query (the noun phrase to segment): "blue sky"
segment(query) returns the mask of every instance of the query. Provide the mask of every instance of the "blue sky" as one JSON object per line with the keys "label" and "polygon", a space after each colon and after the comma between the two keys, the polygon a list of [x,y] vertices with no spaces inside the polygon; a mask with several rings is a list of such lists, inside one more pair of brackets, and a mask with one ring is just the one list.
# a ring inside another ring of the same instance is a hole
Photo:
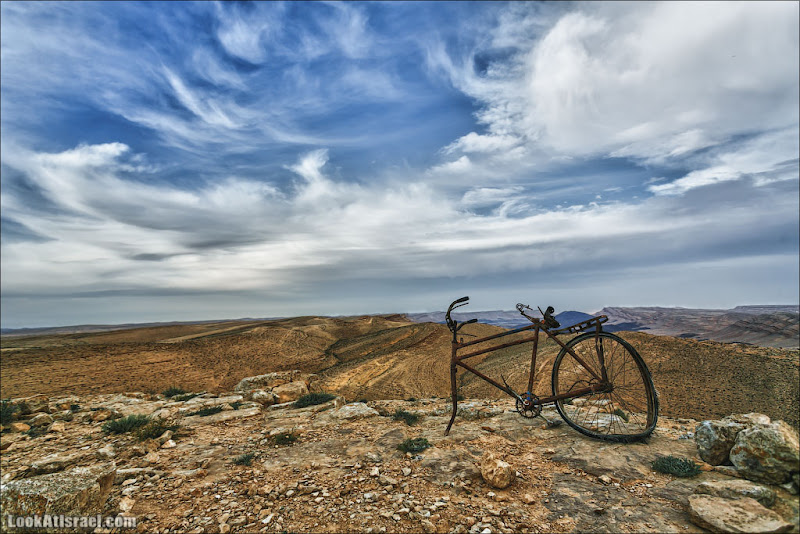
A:
{"label": "blue sky", "polygon": [[517,301],[592,312],[604,306],[646,305],[708,307],[798,302],[799,64],[797,2],[605,2],[575,3],[429,2],[265,3],[5,2],[1,3],[2,327],[280,316],[434,311],[463,294],[473,296],[473,309],[510,309]]}

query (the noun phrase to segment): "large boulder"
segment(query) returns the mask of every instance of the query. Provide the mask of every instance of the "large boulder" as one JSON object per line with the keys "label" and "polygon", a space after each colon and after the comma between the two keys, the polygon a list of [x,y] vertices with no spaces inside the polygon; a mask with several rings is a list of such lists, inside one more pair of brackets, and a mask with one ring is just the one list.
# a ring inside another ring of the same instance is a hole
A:
{"label": "large boulder", "polygon": [[725,479],[725,480],[701,482],[695,489],[693,493],[709,495],[730,499],[736,499],[745,497],[754,499],[764,506],[771,507],[775,501],[775,492],[771,489],[765,486],[741,479]]}
{"label": "large boulder", "polygon": [[0,507],[5,515],[63,514],[68,515],[85,515],[101,513],[115,478],[116,467],[112,462],[88,467],[78,467],[59,473],[54,473],[13,481],[0,485]]}
{"label": "large boulder", "polygon": [[701,527],[715,533],[778,533],[789,532],[794,526],[785,521],[776,513],[764,507],[755,500],[750,498],[732,499],[708,495],[692,495],[688,497],[689,505],[689,514],[692,522]]}
{"label": "large boulder", "polygon": [[800,442],[797,432],[782,420],[767,424],[757,424],[745,429],[738,433],[736,441],[730,452],[731,462],[744,477],[751,480],[773,484],[781,484],[790,480],[793,473],[800,471]]}
{"label": "large boulder", "polygon": [[720,420],[708,420],[700,422],[695,429],[695,439],[699,456],[707,463],[713,465],[730,464],[729,454],[736,441],[737,434],[746,428],[755,424],[766,424],[770,422],[769,416],[756,413],[736,414],[728,416]]}
{"label": "large boulder", "polygon": [[34,475],[39,475],[52,473],[62,471],[68,467],[74,466],[84,460],[88,455],[82,452],[75,452],[71,454],[67,453],[55,453],[44,457],[30,464],[30,472]]}
{"label": "large boulder", "polygon": [[[481,479],[481,471],[476,465],[474,457],[467,450],[453,449],[444,449],[437,447],[432,447],[424,451],[420,466],[426,469],[424,477],[432,482],[439,484],[448,485],[469,480],[475,483]],[[376,443],[380,444],[384,443],[392,448],[405,439],[406,434],[400,429],[395,429],[381,437]]]}
{"label": "large boulder", "polygon": [[21,416],[39,412],[43,412],[47,413],[50,412],[49,401],[49,397],[40,394],[28,397],[24,397],[11,399],[12,404],[17,405],[17,414]]}
{"label": "large boulder", "polygon": [[48,426],[54,422],[53,418],[50,414],[46,413],[39,413],[36,415],[27,422],[31,427],[36,428]]}
{"label": "large boulder", "polygon": [[366,418],[379,415],[378,411],[368,406],[364,403],[357,402],[357,403],[348,404],[344,406],[332,413],[332,417],[339,419],[349,420]]}
{"label": "large boulder", "polygon": [[271,392],[278,397],[278,403],[284,403],[294,401],[309,393],[309,389],[305,381],[294,381],[292,382],[275,387]]}
{"label": "large boulder", "polygon": [[297,370],[290,370],[270,373],[254,376],[244,378],[235,386],[234,391],[238,393],[245,393],[257,389],[269,390],[275,387],[299,380],[304,380],[307,384],[314,375],[307,374]]}

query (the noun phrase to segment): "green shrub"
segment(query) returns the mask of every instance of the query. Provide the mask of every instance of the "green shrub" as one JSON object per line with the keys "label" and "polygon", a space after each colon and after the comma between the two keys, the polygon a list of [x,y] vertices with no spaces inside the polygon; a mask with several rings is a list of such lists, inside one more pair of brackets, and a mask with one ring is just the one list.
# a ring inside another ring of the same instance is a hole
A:
{"label": "green shrub", "polygon": [[417,423],[420,419],[420,415],[415,413],[408,412],[398,408],[392,416],[393,420],[404,420],[407,425],[411,426]]}
{"label": "green shrub", "polygon": [[81,408],[79,404],[71,404],[69,408],[73,413],[78,412],[82,409]]}
{"label": "green shrub", "polygon": [[171,386],[162,392],[162,396],[163,395],[168,398],[174,397],[174,396],[186,394],[187,392],[181,388],[175,386]]}
{"label": "green shrub", "polygon": [[628,416],[624,411],[619,408],[618,408],[614,410],[613,414],[619,417],[625,421],[626,422],[630,421]]}
{"label": "green shrub", "polygon": [[654,470],[661,473],[670,474],[680,477],[691,477],[701,473],[698,465],[690,459],[677,457],[671,455],[659,457],[650,464]]}
{"label": "green shrub", "polygon": [[235,401],[231,403],[230,404],[234,410],[239,410],[240,408],[244,403],[245,402],[239,401]]}
{"label": "green shrub", "polygon": [[293,406],[296,408],[302,408],[327,402],[335,398],[336,396],[332,394],[328,393],[311,393],[301,397],[294,402]]}
{"label": "green shrub", "polygon": [[162,418],[158,418],[149,421],[138,429],[135,434],[139,440],[143,441],[149,439],[155,439],[159,437],[169,430],[175,432],[180,426],[180,425]]}
{"label": "green shrub", "polygon": [[285,432],[283,433],[279,433],[269,437],[272,443],[276,445],[291,445],[298,440],[298,436],[291,432]]}
{"label": "green shrub", "polygon": [[191,399],[196,397],[200,394],[198,393],[185,393],[187,394],[182,394],[174,395],[172,398],[173,401],[183,402]]}
{"label": "green shrub", "polygon": [[10,401],[10,399],[4,399],[0,401],[0,424],[5,425],[10,424],[13,420],[13,414],[18,410],[18,406]]}
{"label": "green shrub", "polygon": [[417,399],[414,397],[410,397],[406,400],[409,402],[416,402]]}
{"label": "green shrub", "polygon": [[236,465],[242,465],[247,466],[251,465],[253,458],[254,460],[255,454],[253,453],[245,453],[234,458],[232,463]]}
{"label": "green shrub", "polygon": [[192,416],[196,415],[206,417],[204,416],[209,416],[223,411],[223,405],[215,405],[217,406],[206,407],[190,413],[186,416]]}
{"label": "green shrub", "polygon": [[30,429],[23,433],[33,438],[39,437],[44,435],[48,432],[47,431],[45,427],[31,427]]}
{"label": "green shrub", "polygon": [[109,434],[120,434],[129,432],[145,425],[150,421],[149,417],[144,415],[128,415],[130,416],[120,418],[106,422],[102,427],[102,432]]}
{"label": "green shrub", "polygon": [[419,452],[423,451],[431,446],[431,445],[426,438],[416,438],[412,439],[407,439],[402,442],[397,448],[403,452]]}

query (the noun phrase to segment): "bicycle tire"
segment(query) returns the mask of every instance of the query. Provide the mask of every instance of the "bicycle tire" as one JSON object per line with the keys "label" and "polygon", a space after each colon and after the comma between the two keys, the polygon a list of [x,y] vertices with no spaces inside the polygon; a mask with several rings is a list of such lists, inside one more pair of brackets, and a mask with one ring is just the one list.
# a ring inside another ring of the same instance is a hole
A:
{"label": "bicycle tire", "polygon": [[[594,393],[573,398],[556,401],[556,408],[565,422],[580,433],[594,438],[615,442],[632,442],[647,438],[655,428],[658,416],[658,396],[649,371],[642,358],[630,344],[618,336],[603,331],[598,335],[590,332],[575,337],[565,345],[572,350],[600,375],[600,350],[605,360],[608,379],[612,386],[611,391]],[[555,360],[552,373],[552,387],[554,395],[589,386],[598,381],[563,347]]]}

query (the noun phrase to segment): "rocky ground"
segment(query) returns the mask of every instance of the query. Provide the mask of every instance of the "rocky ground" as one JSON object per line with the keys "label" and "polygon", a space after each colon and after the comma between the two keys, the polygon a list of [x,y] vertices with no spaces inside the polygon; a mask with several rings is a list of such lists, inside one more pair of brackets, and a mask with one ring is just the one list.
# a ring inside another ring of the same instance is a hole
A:
{"label": "rocky ground", "polygon": [[[477,400],[460,402],[460,414],[450,435],[443,436],[450,408],[446,399],[390,400],[345,404],[341,397],[319,405],[298,409],[287,403],[269,406],[247,400],[253,394],[204,394],[182,401],[140,393],[44,399],[39,414],[17,415],[18,422],[0,436],[4,513],[25,500],[17,495],[12,504],[7,498],[27,480],[47,479],[47,473],[69,473],[77,466],[108,466],[110,489],[99,505],[108,516],[123,513],[139,517],[139,532],[473,532],[705,532],[700,525],[713,529],[699,511],[712,497],[695,493],[713,493],[733,481],[741,481],[752,492],[753,483],[741,480],[731,466],[714,467],[700,460],[694,438],[695,420],[660,418],[658,428],[647,443],[621,445],[589,439],[565,425],[549,428],[539,419],[523,419],[508,401]],[[773,496],[757,511],[773,530],[798,532],[798,498],[781,485],[760,485]],[[141,442],[134,433],[108,434],[101,429],[109,419],[132,414],[157,415],[181,424],[175,431]],[[692,458],[705,470],[690,479],[655,472],[650,465],[657,457],[669,455]],[[486,468],[488,461],[510,473],[511,484],[501,490]],[[432,446],[420,452],[401,452],[397,447],[409,438],[425,438]],[[399,409],[422,416],[413,426],[391,417]],[[208,416],[190,415],[204,407],[220,406],[223,410]],[[556,412],[544,410],[548,419],[558,419]]]}

